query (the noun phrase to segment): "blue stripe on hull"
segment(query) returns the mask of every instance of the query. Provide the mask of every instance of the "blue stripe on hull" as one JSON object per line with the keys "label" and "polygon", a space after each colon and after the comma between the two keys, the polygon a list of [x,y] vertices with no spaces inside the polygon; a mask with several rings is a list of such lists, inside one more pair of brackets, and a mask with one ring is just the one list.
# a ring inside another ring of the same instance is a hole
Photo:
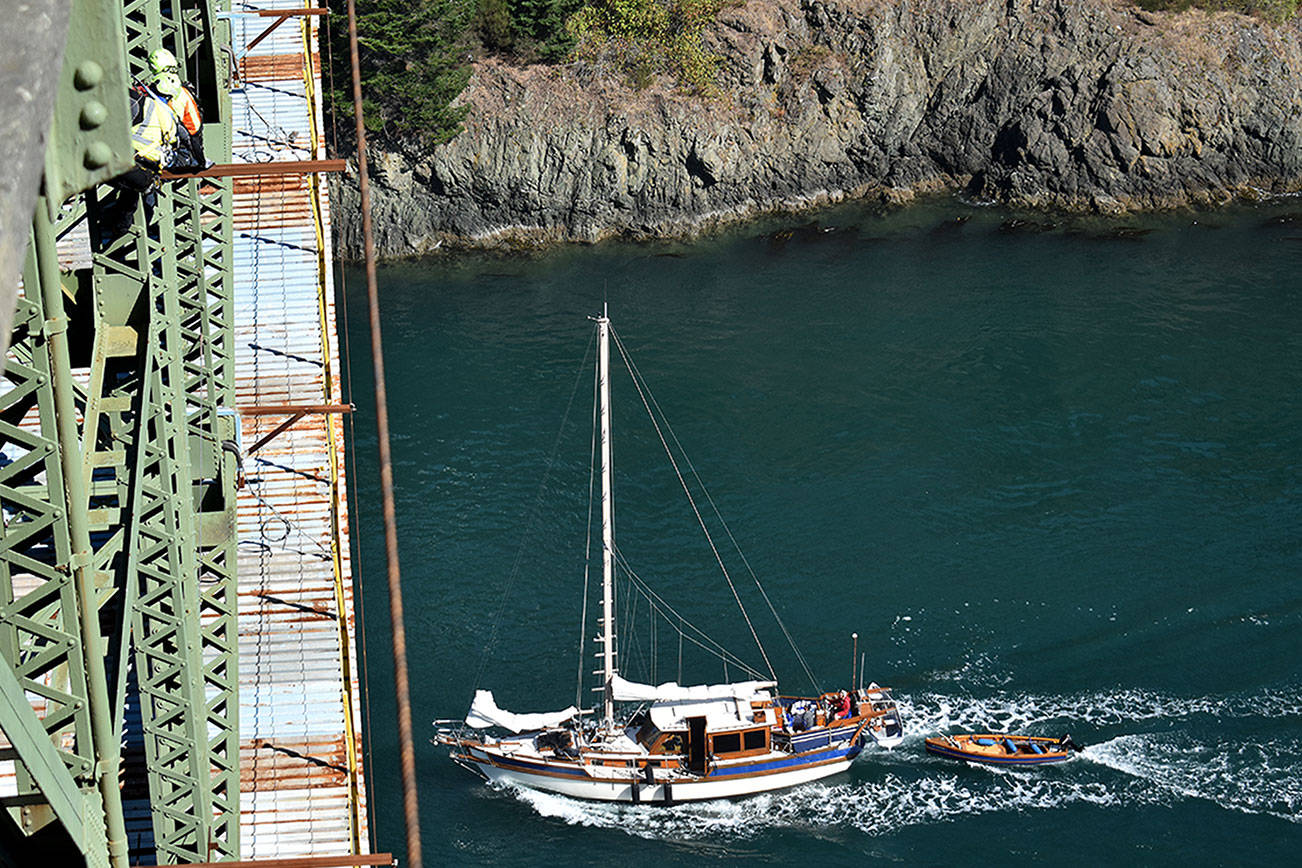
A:
{"label": "blue stripe on hull", "polygon": [[1069,759],[1067,754],[1042,756],[1018,755],[1010,755],[1002,757],[972,754],[933,746],[929,744],[925,746],[927,752],[940,756],[967,761],[999,765],[1034,765],[1059,762]]}
{"label": "blue stripe on hull", "polygon": [[857,730],[853,727],[841,727],[834,729],[825,729],[795,733],[789,736],[789,740],[795,752],[801,753],[825,747],[846,741],[852,738]]}
{"label": "blue stripe on hull", "polygon": [[709,777],[714,778],[763,773],[782,770],[787,770],[844,758],[853,759],[861,752],[861,748],[852,745],[848,747],[803,754],[785,759],[753,763],[740,766],[730,766],[723,768],[716,768]]}
{"label": "blue stripe on hull", "polygon": [[[787,758],[714,768],[703,780],[792,770],[842,759],[853,759],[862,751],[858,746],[850,745],[843,748],[808,752]],[[495,765],[524,772],[574,777],[587,779],[589,774],[583,769],[525,761],[504,755],[492,754],[492,761]]]}

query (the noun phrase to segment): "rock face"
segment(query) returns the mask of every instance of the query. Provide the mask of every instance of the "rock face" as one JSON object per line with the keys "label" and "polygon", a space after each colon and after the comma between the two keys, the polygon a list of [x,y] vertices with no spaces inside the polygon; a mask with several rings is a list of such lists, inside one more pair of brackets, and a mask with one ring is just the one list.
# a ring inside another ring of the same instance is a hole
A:
{"label": "rock face", "polygon": [[[753,0],[723,12],[709,39],[721,57],[722,97],[698,99],[661,84],[636,92],[577,67],[512,68],[491,60],[480,63],[461,100],[471,106],[465,129],[456,139],[418,160],[396,152],[373,152],[372,193],[377,249],[384,257],[421,253],[442,245],[476,246],[684,234],[761,212],[865,196],[903,202],[923,191],[962,189],[973,197],[1031,207],[1112,213],[1226,201],[1302,189],[1302,18],[1280,27],[1231,13],[1148,14],[1121,0]],[[335,182],[337,238],[345,256],[361,250],[355,177]]]}

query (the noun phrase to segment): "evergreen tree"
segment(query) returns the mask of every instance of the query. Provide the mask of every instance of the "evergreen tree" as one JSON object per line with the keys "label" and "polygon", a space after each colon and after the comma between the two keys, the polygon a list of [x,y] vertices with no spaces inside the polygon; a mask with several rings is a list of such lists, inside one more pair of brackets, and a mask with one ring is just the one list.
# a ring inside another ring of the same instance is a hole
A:
{"label": "evergreen tree", "polygon": [[[459,133],[466,110],[449,105],[467,84],[470,69],[463,39],[475,7],[475,0],[356,0],[359,59],[366,129],[393,145],[422,147],[447,141]],[[353,117],[345,0],[331,0],[333,13],[330,36],[334,64],[332,108],[339,122]]]}

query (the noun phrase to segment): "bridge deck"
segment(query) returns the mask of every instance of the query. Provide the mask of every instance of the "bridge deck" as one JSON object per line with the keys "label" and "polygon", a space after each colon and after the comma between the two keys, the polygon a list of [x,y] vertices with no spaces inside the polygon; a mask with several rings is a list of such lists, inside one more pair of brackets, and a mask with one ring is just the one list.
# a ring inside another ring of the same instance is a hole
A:
{"label": "bridge deck", "polygon": [[[242,857],[246,860],[369,852],[361,758],[361,724],[344,463],[343,419],[339,415],[307,414],[244,460],[247,482],[239,497],[239,588]],[[238,407],[339,404],[341,400],[328,204],[324,182],[305,175],[240,177],[234,180],[235,287]],[[239,14],[232,19],[233,43],[244,85],[232,95],[235,162],[295,161],[324,158],[317,17],[290,18],[244,57],[244,48],[270,24],[267,18]],[[245,451],[289,417],[245,414],[242,433]],[[266,0],[258,8],[303,8],[291,0]]]}

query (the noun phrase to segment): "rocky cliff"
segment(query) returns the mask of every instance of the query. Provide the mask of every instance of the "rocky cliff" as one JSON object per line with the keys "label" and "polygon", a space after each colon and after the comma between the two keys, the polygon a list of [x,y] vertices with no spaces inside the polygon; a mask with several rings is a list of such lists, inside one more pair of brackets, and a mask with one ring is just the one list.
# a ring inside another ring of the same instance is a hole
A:
{"label": "rocky cliff", "polygon": [[[956,189],[978,198],[1023,206],[1109,213],[1210,203],[1302,190],[1302,24],[1277,26],[1231,13],[1149,14],[1121,0],[749,0],[722,13],[709,38],[722,59],[722,95],[708,100],[689,96],[661,83],[637,92],[581,66],[512,68],[491,60],[480,63],[461,100],[471,106],[465,129],[456,139],[418,160],[397,152],[373,152],[373,201],[378,251],[387,256],[421,253],[442,245],[471,246],[683,234],[764,211],[869,196],[904,202],[919,192]],[[337,238],[346,256],[361,249],[354,178],[335,182]]]}

